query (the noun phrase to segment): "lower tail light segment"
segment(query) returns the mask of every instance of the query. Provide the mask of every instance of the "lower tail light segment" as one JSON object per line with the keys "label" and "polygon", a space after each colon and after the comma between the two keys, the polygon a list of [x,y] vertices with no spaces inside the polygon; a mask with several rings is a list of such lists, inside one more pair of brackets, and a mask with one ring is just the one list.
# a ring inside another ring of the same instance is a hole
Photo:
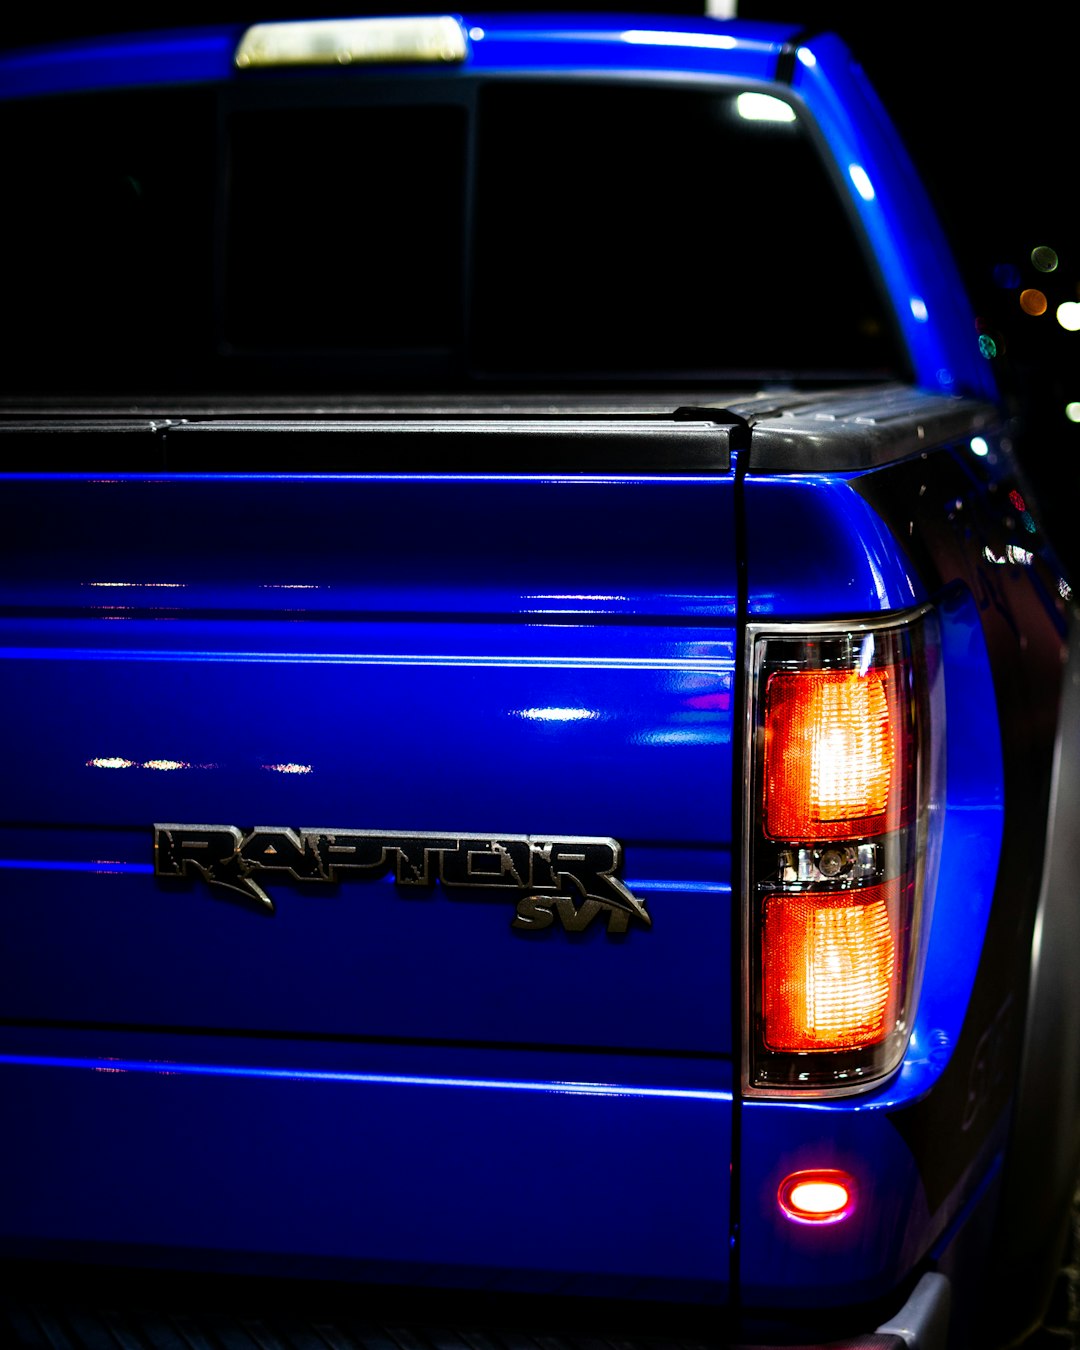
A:
{"label": "lower tail light segment", "polygon": [[746,1090],[752,1095],[828,1094],[856,1090],[895,1069],[906,1045],[917,980],[933,758],[932,724],[940,714],[933,694],[936,644],[933,616],[926,612],[887,624],[806,630],[753,628],[751,632],[747,909],[744,923],[748,996]]}

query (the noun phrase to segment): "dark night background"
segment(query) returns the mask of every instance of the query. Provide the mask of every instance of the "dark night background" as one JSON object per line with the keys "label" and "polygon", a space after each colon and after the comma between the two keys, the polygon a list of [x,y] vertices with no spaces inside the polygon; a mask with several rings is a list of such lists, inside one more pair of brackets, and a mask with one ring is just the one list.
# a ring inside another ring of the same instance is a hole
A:
{"label": "dark night background", "polygon": [[[1067,419],[1066,405],[1080,401],[1080,333],[1065,332],[1054,316],[1059,303],[1080,300],[1080,246],[1073,223],[1078,136],[1076,67],[1080,44],[1080,10],[1037,2],[1006,10],[973,3],[842,4],[799,0],[741,0],[738,14],[748,19],[792,21],[810,29],[831,29],[845,37],[881,94],[924,177],[957,254],[981,330],[992,334],[998,351],[994,364],[1008,409],[1020,414],[1015,440],[1038,507],[1074,586],[1080,573],[1080,541],[1073,541],[1072,503],[1080,477],[1080,424]],[[4,46],[16,46],[96,31],[351,13],[410,12],[439,6],[364,2],[351,5],[299,1],[258,7],[167,4],[137,11],[107,5],[75,9],[66,17],[29,11],[5,22]],[[1031,316],[1020,308],[1020,294],[1026,287],[1042,290],[1048,303],[1044,314]],[[1053,272],[1040,272],[1030,260],[1033,248],[1049,245],[1061,260]],[[640,9],[700,13],[702,9],[678,1]],[[602,3],[591,9],[620,10],[634,6]],[[477,5],[476,10],[516,7]]]}

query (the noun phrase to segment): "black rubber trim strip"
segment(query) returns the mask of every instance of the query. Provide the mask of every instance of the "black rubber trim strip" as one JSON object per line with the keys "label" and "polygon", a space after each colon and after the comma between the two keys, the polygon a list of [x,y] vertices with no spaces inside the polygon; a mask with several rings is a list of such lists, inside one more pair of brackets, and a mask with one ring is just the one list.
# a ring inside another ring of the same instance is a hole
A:
{"label": "black rubber trim strip", "polygon": [[796,65],[798,48],[823,30],[816,28],[808,27],[798,31],[795,35],[784,42],[777,60],[775,75],[777,82],[792,86]]}

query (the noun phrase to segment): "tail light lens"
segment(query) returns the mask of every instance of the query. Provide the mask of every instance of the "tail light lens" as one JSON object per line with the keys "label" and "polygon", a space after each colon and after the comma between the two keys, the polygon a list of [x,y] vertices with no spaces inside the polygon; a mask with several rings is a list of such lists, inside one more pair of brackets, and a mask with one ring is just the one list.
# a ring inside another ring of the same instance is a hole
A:
{"label": "tail light lens", "polygon": [[934,775],[932,727],[940,714],[934,692],[937,644],[932,616],[924,613],[899,623],[806,631],[752,627],[748,754],[746,958],[748,1001],[746,1090],[752,1094],[830,1093],[856,1089],[893,1071],[904,1053],[914,1000],[923,916],[929,811]]}

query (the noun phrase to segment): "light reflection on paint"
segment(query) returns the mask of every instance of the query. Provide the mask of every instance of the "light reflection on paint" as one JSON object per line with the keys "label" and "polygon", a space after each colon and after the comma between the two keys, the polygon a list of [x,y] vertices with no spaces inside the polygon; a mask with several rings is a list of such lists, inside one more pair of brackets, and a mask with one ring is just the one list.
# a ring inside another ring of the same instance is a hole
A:
{"label": "light reflection on paint", "polygon": [[[99,872],[103,866],[97,861],[81,861],[46,859],[0,859],[0,870],[71,872]],[[152,874],[154,870],[152,863],[129,863],[118,862],[107,864],[111,873]]]}
{"label": "light reflection on paint", "polygon": [[596,719],[600,716],[597,711],[584,708],[554,707],[535,707],[516,710],[512,710],[512,714],[528,720],[563,723]]}
{"label": "light reflection on paint", "polygon": [[863,201],[870,202],[875,200],[875,191],[869,176],[863,167],[855,162],[848,166],[848,172],[852,182]]}
{"label": "light reflection on paint", "polygon": [[913,316],[917,322],[924,323],[928,321],[928,312],[927,307],[923,299],[918,296],[911,296],[909,302],[910,309]]}
{"label": "light reflection on paint", "polygon": [[142,768],[158,771],[168,772],[181,770],[191,767],[187,762],[165,759],[156,759],[143,762]]}
{"label": "light reflection on paint", "polygon": [[813,69],[817,64],[816,57],[810,49],[801,46],[797,51],[797,57],[801,64],[809,69]]}
{"label": "light reflection on paint", "polygon": [[313,773],[313,765],[293,762],[273,764],[261,764],[262,769],[287,775],[301,775]]}
{"label": "light reflection on paint", "polygon": [[667,746],[725,744],[729,742],[731,736],[725,723],[718,726],[716,717],[705,717],[701,725],[680,727],[647,732],[631,737],[631,744],[643,746]]}
{"label": "light reflection on paint", "polygon": [[737,46],[736,40],[729,35],[639,30],[626,30],[619,35],[622,41],[634,45],[649,45],[730,50]]}
{"label": "light reflection on paint", "polygon": [[95,758],[87,761],[87,766],[102,769],[124,769],[137,767],[136,762],[126,759],[118,757],[106,757],[102,758]]}
{"label": "light reflection on paint", "polygon": [[105,581],[82,582],[83,585],[93,588],[129,588],[140,589],[163,588],[170,589],[185,588],[186,583],[166,582]]}
{"label": "light reflection on paint", "polygon": [[90,1069],[104,1068],[159,1074],[338,1082],[397,1086],[516,1091],[578,1095],[702,1100],[723,1103],[731,1102],[731,1093],[722,1089],[643,1086],[631,1084],[560,1081],[463,1078],[365,1073],[353,1071],[263,1067],[128,1059],[116,1062],[61,1056],[0,1054],[0,1064],[27,1067]]}
{"label": "light reflection on paint", "polygon": [[292,583],[260,583],[260,589],[301,590],[313,590],[320,589],[320,585],[314,584]]}

